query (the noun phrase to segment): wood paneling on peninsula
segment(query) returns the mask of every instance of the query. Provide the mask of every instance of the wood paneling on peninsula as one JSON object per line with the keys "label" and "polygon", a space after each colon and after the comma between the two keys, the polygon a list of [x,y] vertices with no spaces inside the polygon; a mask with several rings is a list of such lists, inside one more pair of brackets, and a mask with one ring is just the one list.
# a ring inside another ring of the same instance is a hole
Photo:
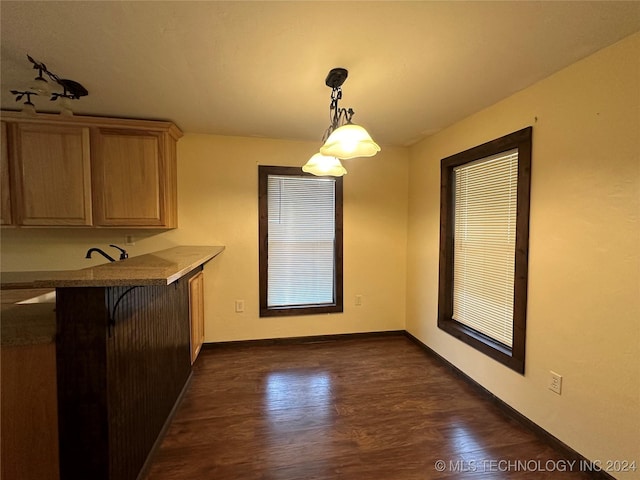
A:
{"label": "wood paneling on peninsula", "polygon": [[[190,377],[193,351],[192,338],[200,339],[201,329],[193,336],[191,318],[202,314],[202,296],[200,290],[203,265],[223,251],[224,247],[200,246],[181,246],[79,271],[2,273],[2,287],[22,288],[23,290],[3,290],[3,301],[13,302],[41,294],[41,290],[25,290],[38,285],[56,288],[55,323],[55,349],[52,335],[47,329],[52,325],[53,304],[3,305],[3,375],[5,366],[5,344],[31,347],[34,335],[23,335],[24,319],[42,323],[38,336],[46,343],[53,373],[47,373],[47,380],[57,379],[56,389],[50,383],[46,390],[54,398],[46,401],[45,409],[55,405],[55,394],[57,389],[60,479],[131,480],[136,479]],[[20,411],[14,402],[6,401],[3,376],[3,431],[16,431],[17,423],[8,421],[15,416],[27,430],[19,432],[1,445],[16,445],[25,455],[11,457],[13,462],[3,462],[3,468],[13,468],[12,472],[24,472],[32,466],[39,468],[37,476],[20,476],[20,478],[56,478],[58,456],[53,461],[43,453],[41,467],[30,461],[25,440],[39,435],[34,423],[40,417]],[[55,436],[56,428],[45,426],[48,437]],[[16,328],[6,330],[7,315]],[[24,402],[32,410],[40,404]],[[37,402],[42,402],[45,396],[39,395]],[[30,375],[36,381],[39,375]]]}
{"label": "wood paneling on peninsula", "polygon": [[135,479],[190,375],[189,275],[167,286],[59,288],[57,292],[57,359],[60,438],[60,477],[72,479],[121,480]]}

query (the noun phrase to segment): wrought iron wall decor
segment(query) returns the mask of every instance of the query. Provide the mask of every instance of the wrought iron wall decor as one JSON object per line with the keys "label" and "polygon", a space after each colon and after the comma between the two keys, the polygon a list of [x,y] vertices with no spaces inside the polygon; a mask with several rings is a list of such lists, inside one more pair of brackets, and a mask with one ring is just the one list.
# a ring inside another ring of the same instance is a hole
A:
{"label": "wrought iron wall decor", "polygon": [[78,82],[70,79],[62,78],[48,69],[45,64],[34,59],[30,55],[26,55],[29,61],[33,65],[33,69],[38,70],[38,75],[26,88],[21,90],[15,89],[11,91],[17,102],[21,101],[26,98],[23,105],[23,110],[27,113],[36,113],[35,106],[32,101],[32,96],[48,96],[52,102],[58,100],[61,104],[61,114],[73,115],[67,100],[76,100],[88,95],[88,90]]}

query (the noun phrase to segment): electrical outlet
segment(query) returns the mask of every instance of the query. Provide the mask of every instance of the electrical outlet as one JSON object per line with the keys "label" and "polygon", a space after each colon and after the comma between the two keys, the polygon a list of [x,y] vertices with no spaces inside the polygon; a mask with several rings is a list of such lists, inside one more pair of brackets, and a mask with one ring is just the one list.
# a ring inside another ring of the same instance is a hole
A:
{"label": "electrical outlet", "polygon": [[236,300],[235,303],[235,312],[238,313],[243,313],[245,309],[245,301],[243,300]]}
{"label": "electrical outlet", "polygon": [[355,296],[355,306],[362,306],[362,295],[359,295],[359,294]]}
{"label": "electrical outlet", "polygon": [[562,376],[552,371],[550,371],[549,383],[549,387],[548,388],[559,395],[561,394],[562,386]]}
{"label": "electrical outlet", "polygon": [[126,235],[125,238],[125,242],[124,242],[126,246],[131,246],[135,245],[135,239],[133,235]]}

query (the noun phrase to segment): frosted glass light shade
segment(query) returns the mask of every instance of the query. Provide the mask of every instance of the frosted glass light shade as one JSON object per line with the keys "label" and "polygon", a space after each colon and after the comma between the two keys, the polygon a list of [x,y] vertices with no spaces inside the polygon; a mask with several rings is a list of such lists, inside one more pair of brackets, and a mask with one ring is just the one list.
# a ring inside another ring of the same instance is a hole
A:
{"label": "frosted glass light shade", "polygon": [[339,177],[345,175],[347,172],[337,157],[325,156],[320,153],[315,153],[302,168],[303,171],[318,176],[330,176]]}
{"label": "frosted glass light shade", "polygon": [[363,127],[353,124],[346,124],[333,131],[319,151],[322,155],[335,157],[339,159],[347,159],[359,157],[370,157],[375,155],[381,148],[374,142],[369,134]]}

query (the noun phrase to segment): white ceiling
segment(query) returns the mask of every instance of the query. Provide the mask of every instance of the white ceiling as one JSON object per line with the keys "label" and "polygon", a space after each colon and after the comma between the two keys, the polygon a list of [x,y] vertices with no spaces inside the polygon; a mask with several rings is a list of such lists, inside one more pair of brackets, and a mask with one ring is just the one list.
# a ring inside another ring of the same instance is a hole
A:
{"label": "white ceiling", "polygon": [[[114,1],[42,2],[0,1],[2,109],[19,109],[8,90],[22,87],[36,75],[26,58],[27,52],[61,77],[75,80],[86,86],[90,95],[72,103],[75,113],[172,120],[186,132],[310,140],[319,141],[329,122],[330,89],[323,82],[329,70],[337,66],[349,69],[341,106],[355,109],[354,122],[365,126],[376,140],[382,145],[409,145],[544,78],[583,57],[640,30],[640,2],[596,1],[544,2],[390,1],[327,2],[323,1],[257,1],[253,2],[185,1]],[[41,112],[53,107],[48,100],[38,97],[34,102]]]}

